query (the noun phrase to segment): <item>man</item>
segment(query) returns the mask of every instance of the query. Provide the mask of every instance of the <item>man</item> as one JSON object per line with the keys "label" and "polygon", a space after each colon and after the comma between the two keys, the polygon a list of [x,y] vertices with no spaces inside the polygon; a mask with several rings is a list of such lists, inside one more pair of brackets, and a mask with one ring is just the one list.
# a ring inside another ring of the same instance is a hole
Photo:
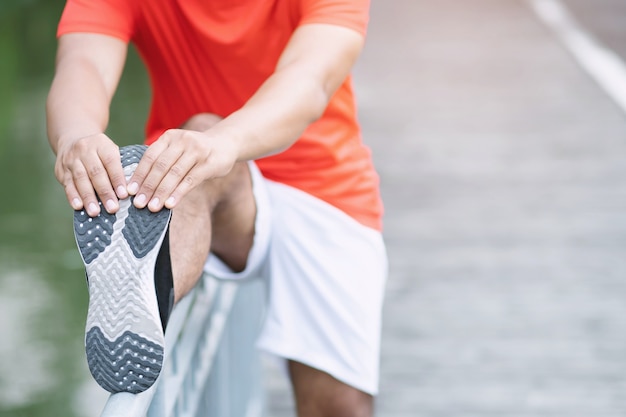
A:
{"label": "man", "polygon": [[[74,224],[78,245],[87,267],[90,296],[86,342],[89,366],[97,381],[109,391],[140,392],[149,386],[160,370],[163,334],[169,311],[168,297],[172,286],[176,302],[194,286],[203,270],[223,280],[260,276],[268,280],[269,306],[258,344],[261,349],[287,360],[299,416],[371,416],[373,395],[377,394],[381,312],[387,261],[380,231],[382,207],[369,151],[361,142],[349,73],[362,48],[368,15],[368,0],[68,0],[60,23],[56,72],[47,103],[49,141],[58,158],[54,171],[76,213]],[[105,133],[110,103],[121,75],[129,42],[134,42],[150,73],[154,98],[147,126],[147,148],[119,149]]]}

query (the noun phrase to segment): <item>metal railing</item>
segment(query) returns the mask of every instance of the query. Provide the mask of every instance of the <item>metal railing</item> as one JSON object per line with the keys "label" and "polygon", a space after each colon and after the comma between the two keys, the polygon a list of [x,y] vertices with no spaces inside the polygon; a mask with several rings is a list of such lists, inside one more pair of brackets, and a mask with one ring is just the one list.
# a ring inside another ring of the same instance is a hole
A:
{"label": "metal railing", "polygon": [[253,280],[242,283],[219,281],[205,274],[194,290],[178,303],[171,316],[165,336],[165,355],[163,368],[157,382],[147,391],[136,395],[125,393],[111,394],[100,417],[197,417],[201,416],[236,417],[262,417],[264,413],[264,399],[261,380],[261,367],[259,355],[255,347],[255,341],[260,329],[262,313],[264,308],[264,288],[262,280]]}

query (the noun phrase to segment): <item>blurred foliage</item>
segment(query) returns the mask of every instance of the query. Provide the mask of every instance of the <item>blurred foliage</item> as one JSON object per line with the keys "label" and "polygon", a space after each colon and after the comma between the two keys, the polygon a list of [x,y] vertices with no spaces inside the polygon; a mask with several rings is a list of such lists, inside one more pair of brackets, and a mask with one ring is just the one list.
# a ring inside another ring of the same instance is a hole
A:
{"label": "blurred foliage", "polygon": [[[56,46],[56,28],[64,6],[65,0],[0,0],[0,89],[2,96],[0,103],[0,155],[4,154],[3,150],[6,145],[6,140],[20,95],[27,91],[39,90],[46,91],[52,79]],[[122,137],[121,144],[141,142],[143,138],[143,127],[149,104],[149,85],[144,68],[135,50],[131,47],[126,68],[111,109],[110,131],[114,137]],[[42,111],[44,103],[37,103],[33,110],[38,112]]]}
{"label": "blurred foliage", "polygon": [[[45,99],[53,77],[56,46],[56,28],[64,6],[65,0],[0,0],[0,183],[2,187],[0,210],[0,285],[5,277],[35,271],[43,286],[32,291],[48,291],[53,304],[32,312],[32,327],[25,332],[35,336],[28,344],[45,346],[49,360],[45,371],[54,375],[56,383],[39,392],[26,404],[14,405],[0,404],[0,417],[19,417],[78,416],[75,402],[82,386],[91,381],[87,372],[83,344],[87,297],[83,268],[73,240],[71,224],[72,213],[65,200],[62,189],[53,176],[54,157],[46,140],[45,123]],[[131,49],[125,70],[111,109],[109,135],[121,144],[143,142],[143,134],[150,96],[146,73],[135,51]],[[0,372],[0,390],[14,378],[28,379],[26,375],[10,375]],[[101,404],[94,404],[94,415],[98,414]],[[0,358],[0,370],[4,362],[12,358]],[[11,345],[10,335],[1,335]],[[8,270],[13,271],[11,275],[1,273]]]}
{"label": "blurred foliage", "polygon": [[47,1],[23,0],[3,0],[0,4],[0,67],[0,89],[2,96],[0,103],[0,154],[5,154],[7,130],[11,128],[10,123],[14,119],[19,92],[32,83],[41,82],[43,77],[50,76],[50,69],[54,59],[55,41],[54,37],[56,22],[62,10],[63,2],[56,0]]}
{"label": "blurred foliage", "polygon": [[32,7],[39,4],[53,3],[56,1],[56,3],[61,3],[61,2],[54,0],[50,1],[46,0],[3,0],[0,3],[0,16],[7,16],[15,12],[15,9],[22,7]]}

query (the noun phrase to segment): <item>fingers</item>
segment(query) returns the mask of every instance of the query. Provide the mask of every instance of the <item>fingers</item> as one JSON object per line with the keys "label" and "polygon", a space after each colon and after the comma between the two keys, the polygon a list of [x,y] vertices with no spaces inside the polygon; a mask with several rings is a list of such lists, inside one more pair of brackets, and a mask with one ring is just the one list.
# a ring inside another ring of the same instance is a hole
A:
{"label": "fingers", "polygon": [[[89,216],[94,217],[100,213],[100,208],[94,189],[95,185],[92,185],[92,181],[85,165],[82,161],[77,161],[70,169],[73,182],[83,206]],[[96,169],[90,168],[95,177],[102,169],[101,167]]]}
{"label": "fingers", "polygon": [[92,137],[80,139],[71,143],[59,153],[56,167],[57,177],[64,187],[68,201],[74,210],[79,210],[84,208],[89,216],[94,217],[100,214],[101,207],[98,197],[108,213],[115,213],[119,208],[118,198],[124,198],[128,196],[125,184],[125,180],[118,147],[104,135],[97,135]]}
{"label": "fingers", "polygon": [[[170,166],[173,157],[164,153],[163,158],[164,162],[161,162],[161,158],[155,162],[151,171],[143,185],[138,197],[146,196],[137,203],[142,207],[148,206],[149,210],[155,212],[160,210],[167,204],[168,208],[173,208],[176,200],[183,196],[180,192],[176,197],[171,194],[178,188],[181,183],[186,183],[192,186],[195,182],[190,174],[195,165],[195,157],[188,155],[183,155]],[[165,169],[166,165],[170,168]]]}
{"label": "fingers", "polygon": [[[158,157],[167,147],[167,139],[163,137],[148,147],[148,148],[144,153],[137,167],[128,182],[128,186],[127,188],[130,195],[135,195],[134,203],[136,207],[144,207],[145,204],[141,205],[147,198],[145,194],[145,188],[142,188],[140,194],[140,186],[143,186],[143,183],[150,172],[152,166]],[[143,194],[144,197],[138,198]]]}
{"label": "fingers", "polygon": [[198,166],[194,166],[181,181],[179,181],[175,189],[170,193],[169,197],[165,201],[163,205],[169,209],[173,209],[192,188],[198,183],[201,176],[200,170]]}
{"label": "fingers", "polygon": [[67,199],[71,207],[75,210],[79,210],[83,208],[83,203],[75,186],[70,171],[65,171],[64,175],[61,181],[64,187]]}
{"label": "fingers", "polygon": [[121,164],[121,158],[118,147],[112,148],[109,147],[104,150],[99,150],[98,154],[107,172],[111,184],[114,188],[116,196],[120,199],[128,198],[128,194],[126,186],[126,181],[122,165]]}
{"label": "fingers", "polygon": [[73,180],[72,175],[70,170],[64,167],[59,157],[55,165],[55,175],[58,181],[63,185],[66,195],[66,197],[71,207],[75,210],[79,210],[83,208],[83,203],[80,197]]}
{"label": "fingers", "polygon": [[129,188],[135,189],[134,183],[141,184],[137,188],[134,204],[137,208],[143,208],[147,206],[152,211],[158,211],[163,207],[164,203],[183,177],[195,164],[195,159],[190,153],[184,154],[184,146],[171,145],[167,147],[168,139],[158,142],[146,151],[131,180]]}
{"label": "fingers", "polygon": [[148,207],[149,210],[155,212],[160,210],[164,207],[173,208],[188,191],[206,179],[206,169],[202,169],[201,165],[206,162],[210,151],[201,145],[204,140],[200,133],[176,129],[167,132],[145,152],[129,183],[129,190],[131,194],[135,193],[134,203],[135,207],[140,208]]}
{"label": "fingers", "polygon": [[[88,167],[87,171],[91,185],[102,202],[106,210],[110,213],[114,213],[119,209],[119,205],[117,197],[114,191],[109,178],[107,170],[99,158],[94,158],[93,160],[87,161]],[[98,205],[98,201],[90,201],[96,196],[91,193],[83,201],[88,202],[86,206],[88,214],[92,215]],[[81,187],[78,186],[80,193]],[[85,188],[89,185],[87,182]]]}
{"label": "fingers", "polygon": [[[194,172],[196,162],[195,159],[187,154],[183,154],[170,169],[160,183],[148,205],[150,211],[159,211],[164,205],[168,208],[173,208],[187,190],[192,188],[196,183]],[[188,184],[188,187],[181,189],[185,192],[179,192],[174,195],[174,191],[178,189],[181,184]]]}
{"label": "fingers", "polygon": [[134,206],[140,209],[147,207],[151,211],[155,212],[165,207],[172,208],[192,189],[208,179],[223,177],[229,173],[237,159],[236,149],[228,140],[216,140],[202,132],[174,129],[166,132],[145,152],[132,177],[129,182],[128,191],[131,195],[135,195]]}
{"label": "fingers", "polygon": [[67,199],[74,210],[79,210],[84,208],[87,212],[89,216],[94,217],[100,213],[100,209],[98,201],[87,170],[81,161],[76,161],[65,171],[62,183],[65,189]]}

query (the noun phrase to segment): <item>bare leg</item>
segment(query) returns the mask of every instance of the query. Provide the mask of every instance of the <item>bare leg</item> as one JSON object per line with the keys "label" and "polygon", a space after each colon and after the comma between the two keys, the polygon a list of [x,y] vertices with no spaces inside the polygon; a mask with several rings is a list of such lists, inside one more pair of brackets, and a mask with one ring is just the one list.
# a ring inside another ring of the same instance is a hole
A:
{"label": "bare leg", "polygon": [[[244,270],[253,239],[256,207],[252,192],[252,185],[247,164],[239,163],[228,176],[217,180],[208,181],[194,189],[173,211],[170,229],[170,246],[176,298],[178,300],[193,288],[201,274],[206,259],[210,250],[235,271]],[[298,417],[371,417],[373,410],[373,400],[371,396],[339,381],[325,373],[297,362],[289,361],[289,370],[296,398]],[[182,128],[197,130],[206,130],[219,121],[219,117],[208,114],[199,114],[190,119]]]}
{"label": "bare leg", "polygon": [[[170,227],[170,245],[176,302],[189,292],[197,282],[202,273],[203,267],[210,250],[235,271],[243,271],[253,241],[256,210],[249,171],[246,163],[238,163],[226,177],[204,182],[189,193],[173,211]],[[206,130],[219,121],[219,117],[211,114],[199,114],[190,119],[182,128],[193,130]]]}
{"label": "bare leg", "polygon": [[289,371],[296,400],[298,417],[371,417],[373,412],[373,400],[372,396],[356,389],[337,380],[328,374],[298,362],[289,361]]}

